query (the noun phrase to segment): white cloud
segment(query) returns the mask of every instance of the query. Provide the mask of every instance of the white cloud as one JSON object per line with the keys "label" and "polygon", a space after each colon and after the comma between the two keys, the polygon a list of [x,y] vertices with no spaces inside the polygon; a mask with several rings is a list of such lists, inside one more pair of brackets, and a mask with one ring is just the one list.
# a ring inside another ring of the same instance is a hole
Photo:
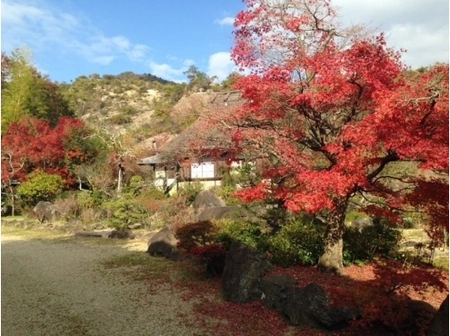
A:
{"label": "white cloud", "polygon": [[235,19],[234,17],[226,17],[224,18],[219,20],[219,19],[214,22],[220,25],[227,26],[233,26]]}
{"label": "white cloud", "polygon": [[436,62],[449,62],[449,5],[448,0],[408,0],[406,4],[405,0],[390,0],[389,2],[377,0],[366,0],[362,1],[348,0],[335,0],[333,5],[340,7],[339,14],[342,22],[346,24],[364,24],[378,32],[385,32],[388,46],[397,50],[406,49],[407,51],[402,58],[407,65],[415,68],[430,65]]}
{"label": "white cloud", "polygon": [[123,36],[106,36],[89,22],[83,19],[50,7],[43,2],[38,7],[23,1],[2,0],[2,50],[10,51],[25,44],[37,52],[52,47],[64,54],[76,54],[91,62],[107,65],[115,59],[124,57],[132,61],[143,61],[151,48],[142,44],[135,44]]}
{"label": "white cloud", "polygon": [[166,63],[157,63],[153,61],[150,61],[148,65],[149,65],[152,74],[156,76],[160,77],[164,79],[169,80],[176,82],[181,82],[185,81],[183,72],[187,71],[187,66],[183,65],[183,67],[177,69]]}
{"label": "white cloud", "polygon": [[235,63],[231,60],[231,56],[229,52],[218,52],[211,55],[209,58],[208,73],[207,71],[208,76],[212,77],[213,76],[217,76],[218,80],[222,81],[227,78],[229,74],[235,70]]}
{"label": "white cloud", "polygon": [[100,57],[96,57],[90,60],[93,62],[96,63],[103,65],[108,65],[114,60],[114,56],[98,56]]}

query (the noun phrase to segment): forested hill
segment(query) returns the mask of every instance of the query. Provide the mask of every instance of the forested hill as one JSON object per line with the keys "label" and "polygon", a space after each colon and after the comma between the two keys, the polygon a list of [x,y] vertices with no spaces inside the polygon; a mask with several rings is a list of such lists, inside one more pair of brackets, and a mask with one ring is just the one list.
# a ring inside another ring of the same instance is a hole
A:
{"label": "forested hill", "polygon": [[171,113],[176,104],[182,99],[190,96],[207,95],[207,92],[224,90],[229,89],[234,79],[232,76],[227,80],[219,84],[215,83],[214,79],[199,71],[196,67],[192,66],[186,73],[188,83],[177,83],[160,78],[151,74],[136,74],[132,72],[124,72],[118,75],[102,75],[94,74],[87,76],[80,76],[70,84],[64,83],[60,85],[62,93],[76,117],[81,118],[91,126],[113,133],[126,134],[132,138],[134,143],[138,143],[162,133],[169,133],[174,134],[178,133],[195,121],[196,115],[186,115],[174,118]]}
{"label": "forested hill", "polygon": [[80,76],[70,84],[62,84],[61,88],[64,96],[77,117],[81,118],[91,125],[115,132],[133,131],[139,133],[139,128],[148,127],[147,123],[156,110],[162,110],[174,105],[185,93],[187,84],[177,84],[149,74],[138,75],[131,72],[126,72],[116,76],[110,75],[99,76],[95,74],[87,76]]}
{"label": "forested hill", "polygon": [[188,82],[176,83],[148,73],[138,74],[129,71],[116,75],[104,75],[94,74],[80,76],[69,83],[54,83],[30,64],[24,51],[18,50],[10,55],[2,54],[2,135],[8,131],[9,125],[19,122],[22,117],[39,119],[49,123],[53,128],[63,116],[75,117],[84,120],[94,133],[101,132],[109,136],[127,138],[127,147],[131,147],[160,134],[177,134],[195,120],[196,114],[173,117],[171,113],[179,101],[190,96],[207,95],[207,92],[228,89],[235,78],[231,76],[220,84],[192,65],[185,73]]}

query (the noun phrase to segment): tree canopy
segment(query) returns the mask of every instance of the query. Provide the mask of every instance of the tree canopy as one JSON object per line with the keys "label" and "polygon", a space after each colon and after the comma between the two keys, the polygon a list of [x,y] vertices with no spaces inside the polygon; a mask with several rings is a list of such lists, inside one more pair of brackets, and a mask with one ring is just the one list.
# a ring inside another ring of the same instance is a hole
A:
{"label": "tree canopy", "polygon": [[[340,27],[336,13],[329,0],[293,0],[287,1],[245,0],[246,8],[238,14],[235,23],[235,44],[232,55],[237,65],[248,73],[234,84],[234,88],[240,90],[247,101],[229,121],[239,128],[234,137],[236,143],[254,156],[265,157],[271,164],[264,172],[265,179],[260,184],[242,191],[240,196],[247,200],[271,198],[280,200],[283,207],[296,212],[306,211],[318,214],[327,225],[324,254],[318,263],[321,269],[339,272],[342,268],[342,238],[346,211],[350,203],[357,198],[364,199],[364,212],[399,222],[401,211],[406,209],[411,195],[423,193],[425,181],[448,185],[448,179],[431,178],[419,173],[409,176],[397,176],[388,173],[389,167],[398,162],[414,163],[421,171],[428,170],[448,174],[448,65],[437,65],[413,76],[407,74],[406,67],[400,62],[400,54],[387,47],[384,35],[372,36],[359,27]],[[439,196],[448,201],[448,193]]]}
{"label": "tree canopy", "polygon": [[17,121],[23,116],[30,116],[49,121],[51,125],[55,125],[60,117],[65,116],[73,116],[73,114],[59,90],[59,86],[40,74],[30,63],[31,57],[26,49],[18,49],[13,51],[10,57],[2,52],[2,133],[3,135],[11,123]]}

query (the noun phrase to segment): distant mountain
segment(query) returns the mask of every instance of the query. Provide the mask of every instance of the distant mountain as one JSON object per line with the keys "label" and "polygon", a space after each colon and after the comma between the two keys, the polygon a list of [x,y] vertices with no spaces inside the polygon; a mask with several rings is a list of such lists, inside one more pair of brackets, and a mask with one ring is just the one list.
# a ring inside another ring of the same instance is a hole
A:
{"label": "distant mountain", "polygon": [[118,75],[112,77],[115,77],[121,79],[130,79],[134,78],[135,79],[139,79],[150,82],[156,82],[160,83],[164,85],[169,84],[175,85],[178,84],[172,81],[166,80],[154,75],[148,73],[140,74],[136,74],[132,72],[124,72]]}

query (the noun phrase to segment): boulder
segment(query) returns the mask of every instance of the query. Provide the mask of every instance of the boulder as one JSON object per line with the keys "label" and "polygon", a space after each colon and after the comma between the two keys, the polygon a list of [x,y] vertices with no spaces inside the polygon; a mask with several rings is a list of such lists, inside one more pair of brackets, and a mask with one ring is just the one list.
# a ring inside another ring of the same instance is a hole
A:
{"label": "boulder", "polygon": [[281,275],[267,276],[261,279],[260,287],[262,294],[261,299],[262,303],[267,307],[271,309],[282,310],[286,300],[286,295],[287,291],[295,285],[297,280],[288,274],[279,274]]}
{"label": "boulder", "polygon": [[[430,323],[437,310],[432,306],[428,303],[423,301],[417,300],[408,300],[406,303],[407,314],[406,318],[402,323],[401,330],[395,330],[400,332],[405,335],[418,336],[423,335],[426,330],[426,326]],[[448,312],[447,315],[447,327],[446,331],[448,336]]]}
{"label": "boulder", "polygon": [[282,308],[283,313],[288,317],[292,324],[297,325],[304,325],[314,327],[325,328],[331,330],[335,330],[346,326],[349,321],[358,317],[359,313],[356,309],[329,307],[329,298],[321,286],[314,283],[312,283],[303,288],[293,287],[286,292],[286,298],[285,303]]}
{"label": "boulder", "polygon": [[196,197],[193,203],[193,205],[195,209],[206,208],[217,207],[221,207],[225,206],[225,202],[222,200],[217,196],[210,190],[202,190]]}
{"label": "boulder", "polygon": [[37,203],[37,204],[33,209],[33,211],[41,223],[45,221],[51,222],[55,220],[59,220],[61,216],[61,213],[53,203],[45,201],[41,201]]}
{"label": "boulder", "polygon": [[374,224],[372,218],[368,217],[365,218],[362,218],[354,220],[352,223],[351,227],[355,228],[356,229],[360,232],[362,232],[363,229]]}
{"label": "boulder", "polygon": [[222,276],[225,265],[226,256],[221,254],[219,255],[214,256],[209,260],[207,261],[206,270],[207,276],[209,277],[213,277]]}
{"label": "boulder", "polygon": [[222,276],[222,286],[224,299],[231,302],[238,303],[242,303],[254,301],[261,298],[260,280],[273,268],[272,264],[268,261],[266,255],[239,242],[233,242],[230,247],[225,260],[225,265]]}
{"label": "boulder", "polygon": [[177,260],[181,259],[181,254],[176,248],[178,241],[170,230],[166,227],[158,232],[149,240],[147,252],[148,253],[153,256],[159,256],[164,257],[171,260]]}
{"label": "boulder", "polygon": [[75,232],[75,235],[78,236],[85,237],[104,238],[110,238],[112,233],[115,230],[111,229],[105,229],[107,230],[89,231],[81,231]]}
{"label": "boulder", "polygon": [[109,238],[124,239],[134,239],[135,237],[134,233],[130,230],[128,229],[126,230],[113,230],[110,235]]}
{"label": "boulder", "polygon": [[434,316],[428,329],[426,333],[427,336],[442,336],[449,335],[449,296],[447,296]]}
{"label": "boulder", "polygon": [[246,210],[240,207],[234,206],[221,206],[219,207],[213,207],[205,209],[199,214],[198,221],[208,221],[216,219],[217,220],[225,218],[234,219],[240,219],[244,217],[248,217],[251,215]]}

